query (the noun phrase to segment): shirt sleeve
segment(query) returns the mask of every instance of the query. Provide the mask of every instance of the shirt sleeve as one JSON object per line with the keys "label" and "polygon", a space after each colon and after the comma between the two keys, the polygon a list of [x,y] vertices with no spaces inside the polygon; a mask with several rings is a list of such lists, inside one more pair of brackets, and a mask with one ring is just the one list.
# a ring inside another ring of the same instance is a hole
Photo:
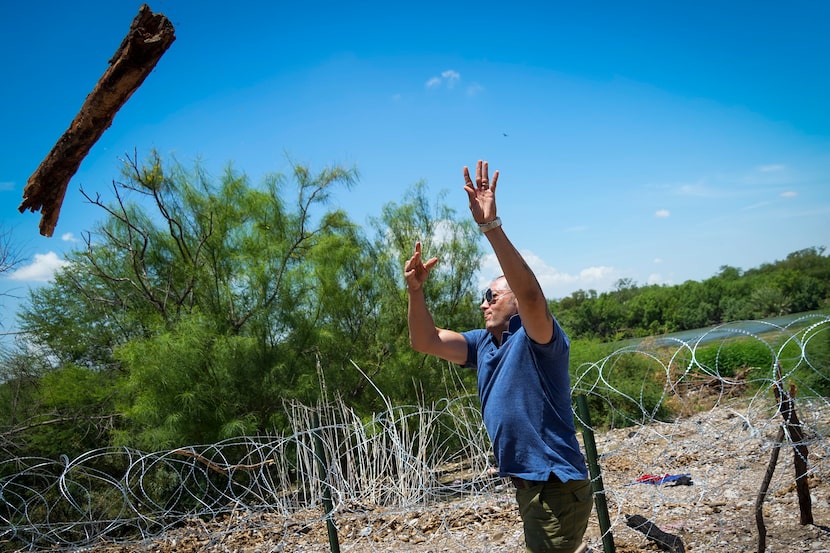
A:
{"label": "shirt sleeve", "polygon": [[480,342],[482,338],[482,333],[486,333],[487,330],[479,329],[467,331],[462,333],[462,335],[465,339],[467,346],[467,358],[462,367],[467,368],[477,369],[478,363],[478,350]]}

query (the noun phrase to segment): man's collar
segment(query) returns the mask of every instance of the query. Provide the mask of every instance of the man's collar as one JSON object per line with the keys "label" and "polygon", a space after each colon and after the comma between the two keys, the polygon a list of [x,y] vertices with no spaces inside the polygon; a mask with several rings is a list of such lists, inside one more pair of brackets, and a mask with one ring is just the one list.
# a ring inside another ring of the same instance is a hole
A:
{"label": "man's collar", "polygon": [[508,337],[516,333],[522,326],[521,320],[518,314],[514,314],[508,321],[508,329],[501,332],[501,340],[499,341],[496,335],[490,332],[490,339],[498,348],[506,341]]}
{"label": "man's collar", "polygon": [[516,332],[521,328],[522,324],[520,317],[517,313],[509,319],[508,328],[508,332],[512,334]]}

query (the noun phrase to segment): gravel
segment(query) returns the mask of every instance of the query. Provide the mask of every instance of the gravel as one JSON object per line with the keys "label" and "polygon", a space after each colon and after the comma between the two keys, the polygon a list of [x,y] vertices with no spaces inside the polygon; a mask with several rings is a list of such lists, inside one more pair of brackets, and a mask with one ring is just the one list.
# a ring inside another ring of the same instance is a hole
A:
{"label": "gravel", "polygon": [[[733,401],[670,423],[658,423],[608,431],[596,436],[616,552],[661,551],[656,543],[626,525],[626,515],[642,515],[663,531],[680,537],[687,552],[757,552],[756,502],[781,421],[772,406],[760,401]],[[523,552],[522,529],[509,483],[494,476],[486,489],[454,500],[395,508],[343,504],[332,515],[340,551],[358,553],[394,551],[398,553],[481,552]],[[307,553],[332,551],[326,523],[318,509],[284,516],[273,513],[235,512],[219,520],[187,520],[178,528],[150,540],[126,544],[99,544],[79,550],[101,553],[130,552],[286,552]],[[809,449],[809,484],[814,524],[801,525],[799,503],[795,487],[792,443],[783,444],[763,508],[768,552],[830,552],[830,445],[827,438],[830,427],[830,411],[825,404],[798,406]],[[604,551],[596,512],[592,514],[585,540],[593,552]],[[637,483],[645,475],[689,476],[690,482]]]}

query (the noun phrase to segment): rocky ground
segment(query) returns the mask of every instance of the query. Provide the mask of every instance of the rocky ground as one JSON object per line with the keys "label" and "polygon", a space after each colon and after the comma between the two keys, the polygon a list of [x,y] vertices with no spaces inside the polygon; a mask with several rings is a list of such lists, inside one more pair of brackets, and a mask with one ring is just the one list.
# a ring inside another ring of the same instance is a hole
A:
{"label": "rocky ground", "polygon": [[[612,526],[611,530],[617,553],[661,550],[655,542],[626,525],[626,515],[642,515],[662,530],[680,538],[686,552],[754,552],[759,549],[755,507],[781,417],[755,406],[734,404],[719,407],[672,424],[655,424],[604,433],[596,438]],[[522,530],[509,484],[495,477],[486,492],[449,501],[392,510],[342,505],[334,515],[340,552],[360,553],[395,551],[400,553],[479,552],[523,552]],[[210,522],[191,521],[152,540],[131,544],[102,544],[84,550],[98,553],[155,552],[332,552],[325,522],[318,511],[288,515],[240,513]],[[763,507],[767,552],[830,552],[830,417],[824,407],[802,410],[802,421],[808,429],[811,503],[814,524],[801,525],[798,499],[794,483],[793,447],[784,444]],[[690,483],[638,484],[637,479],[645,475],[689,475]],[[594,552],[604,551],[596,513],[592,515],[586,541]]]}

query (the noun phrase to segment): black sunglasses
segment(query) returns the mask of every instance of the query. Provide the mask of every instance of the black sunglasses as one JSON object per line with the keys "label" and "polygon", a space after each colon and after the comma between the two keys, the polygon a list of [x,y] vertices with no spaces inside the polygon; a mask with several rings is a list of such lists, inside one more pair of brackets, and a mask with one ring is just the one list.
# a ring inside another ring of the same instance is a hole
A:
{"label": "black sunglasses", "polygon": [[[502,295],[495,295],[492,289],[489,288],[485,290],[483,299],[489,304],[495,303]],[[502,290],[498,292],[505,293],[509,293],[509,290]]]}

